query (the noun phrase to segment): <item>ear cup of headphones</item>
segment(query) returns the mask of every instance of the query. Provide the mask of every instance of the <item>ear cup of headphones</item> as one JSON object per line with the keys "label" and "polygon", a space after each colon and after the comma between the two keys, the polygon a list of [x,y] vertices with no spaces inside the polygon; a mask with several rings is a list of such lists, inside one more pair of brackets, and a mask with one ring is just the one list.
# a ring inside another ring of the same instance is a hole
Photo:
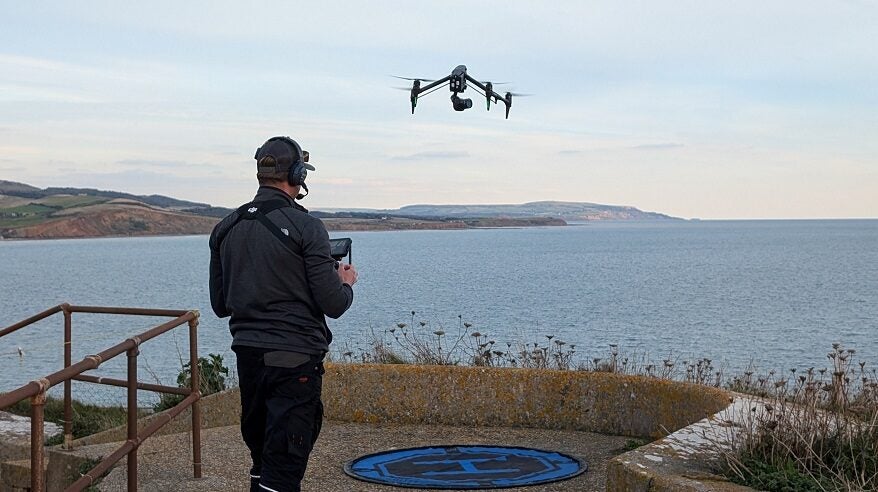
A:
{"label": "ear cup of headphones", "polygon": [[303,162],[299,158],[294,165],[290,167],[288,178],[288,183],[292,186],[299,186],[303,185],[307,176],[307,170],[305,167]]}
{"label": "ear cup of headphones", "polygon": [[288,177],[288,183],[292,186],[301,186],[304,182],[307,175],[307,170],[304,164],[303,156],[303,152],[298,143],[288,137],[281,137],[280,139],[287,143],[295,151],[295,159],[290,167]]}

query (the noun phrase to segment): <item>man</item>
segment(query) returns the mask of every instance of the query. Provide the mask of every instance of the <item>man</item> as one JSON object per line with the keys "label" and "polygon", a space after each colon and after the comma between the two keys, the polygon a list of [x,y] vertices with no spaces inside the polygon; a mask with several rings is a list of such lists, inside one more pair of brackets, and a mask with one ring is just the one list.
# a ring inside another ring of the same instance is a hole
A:
{"label": "man", "polygon": [[233,337],[232,348],[236,353],[242,405],[241,431],[252,457],[251,491],[299,491],[309,455],[321,429],[323,408],[321,400],[323,359],[333,338],[324,317],[338,318],[351,306],[357,273],[352,265],[336,263],[331,256],[328,234],[322,223],[294,200],[302,198],[301,189],[308,191],[305,179],[308,170],[315,170],[297,143],[288,137],[273,137],[256,151],[258,191],[254,199],[223,219],[211,233],[210,292],[212,308],[218,317],[230,317],[229,326]]}

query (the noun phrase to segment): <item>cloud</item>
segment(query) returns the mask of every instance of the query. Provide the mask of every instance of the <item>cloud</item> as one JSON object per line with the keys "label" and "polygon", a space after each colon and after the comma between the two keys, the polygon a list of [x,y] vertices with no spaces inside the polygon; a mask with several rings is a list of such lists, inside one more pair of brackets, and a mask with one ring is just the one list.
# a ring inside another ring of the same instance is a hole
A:
{"label": "cloud", "polygon": [[168,167],[172,168],[186,165],[186,163],[182,161],[165,161],[155,160],[133,159],[127,159],[123,160],[115,161],[115,165],[135,167]]}
{"label": "cloud", "polygon": [[204,163],[193,163],[176,160],[160,160],[138,159],[125,159],[116,161],[114,164],[125,167],[144,168],[175,169],[215,169],[221,166]]}
{"label": "cloud", "polygon": [[393,160],[413,161],[418,160],[439,160],[458,159],[470,157],[469,151],[427,151],[425,152],[420,152],[413,154],[392,157]]}
{"label": "cloud", "polygon": [[328,178],[324,179],[316,178],[311,178],[309,173],[308,183],[314,183],[323,185],[344,186],[348,186],[356,184],[355,180],[351,178]]}
{"label": "cloud", "polygon": [[639,150],[667,150],[671,149],[684,147],[686,145],[678,143],[669,142],[665,143],[646,144],[631,146],[630,149]]}
{"label": "cloud", "polygon": [[584,151],[579,150],[569,149],[566,150],[562,150],[558,151],[559,156],[560,155],[575,155],[580,154]]}

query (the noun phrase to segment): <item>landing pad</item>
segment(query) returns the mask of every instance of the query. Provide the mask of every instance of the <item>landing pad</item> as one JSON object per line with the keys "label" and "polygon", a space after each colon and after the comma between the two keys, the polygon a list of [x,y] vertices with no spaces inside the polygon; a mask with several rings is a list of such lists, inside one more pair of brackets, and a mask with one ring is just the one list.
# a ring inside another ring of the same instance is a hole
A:
{"label": "landing pad", "polygon": [[345,465],[345,472],[354,478],[365,481],[401,487],[443,489],[495,489],[534,485],[569,479],[587,471],[587,465],[575,458],[561,453],[521,447],[454,445],[411,448],[387,451],[362,456]]}

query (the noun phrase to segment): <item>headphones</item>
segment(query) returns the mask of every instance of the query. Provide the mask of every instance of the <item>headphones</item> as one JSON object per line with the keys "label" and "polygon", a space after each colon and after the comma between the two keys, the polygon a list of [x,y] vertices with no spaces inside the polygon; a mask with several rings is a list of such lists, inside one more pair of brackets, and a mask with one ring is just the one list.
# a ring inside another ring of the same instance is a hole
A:
{"label": "headphones", "polygon": [[[260,151],[270,143],[277,140],[283,141],[295,151],[295,156],[288,173],[287,178],[288,183],[292,186],[304,186],[307,193],[307,188],[305,185],[305,180],[307,176],[307,170],[304,159],[304,153],[298,143],[289,137],[282,136],[273,137],[266,141],[261,147],[257,148],[254,158],[259,162],[260,156]],[[275,165],[276,169],[280,165],[279,160],[275,156]]]}

